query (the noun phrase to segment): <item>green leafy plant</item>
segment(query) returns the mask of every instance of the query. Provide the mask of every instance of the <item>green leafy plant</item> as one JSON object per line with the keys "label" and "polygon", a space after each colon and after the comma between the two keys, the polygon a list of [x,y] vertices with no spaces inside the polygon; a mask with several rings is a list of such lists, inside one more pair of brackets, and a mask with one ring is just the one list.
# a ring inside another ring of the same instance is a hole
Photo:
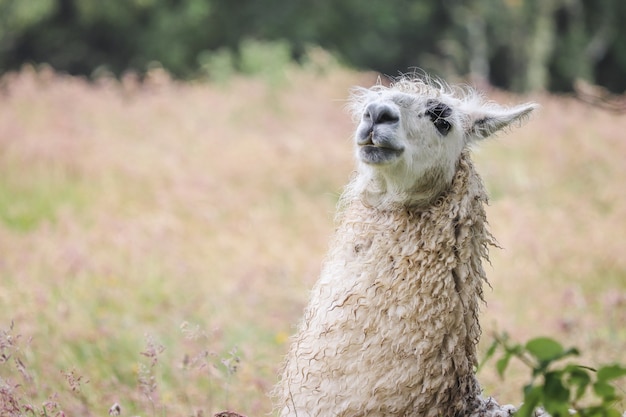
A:
{"label": "green leafy plant", "polygon": [[621,413],[614,408],[614,404],[622,398],[618,393],[615,381],[620,378],[626,376],[626,367],[619,364],[613,364],[602,366],[596,369],[590,367],[572,363],[564,360],[581,354],[577,348],[564,348],[559,342],[547,337],[534,338],[523,344],[513,342],[505,335],[496,336],[479,367],[480,368],[499,350],[502,354],[496,362],[497,373],[503,378],[511,359],[515,357],[531,370],[531,380],[523,389],[523,404],[515,415],[519,417],[530,417],[538,407],[543,407],[552,417],[568,417],[572,416],[589,417],[622,417]]}

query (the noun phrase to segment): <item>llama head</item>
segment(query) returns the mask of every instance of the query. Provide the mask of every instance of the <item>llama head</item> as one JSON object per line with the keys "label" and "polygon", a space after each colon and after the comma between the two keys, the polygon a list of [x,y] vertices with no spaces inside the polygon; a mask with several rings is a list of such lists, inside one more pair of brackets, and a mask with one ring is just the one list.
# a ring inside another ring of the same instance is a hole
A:
{"label": "llama head", "polygon": [[533,102],[509,108],[486,102],[474,90],[450,87],[445,83],[424,78],[403,78],[389,87],[378,85],[369,89],[358,88],[353,91],[350,102],[353,115],[358,123],[355,135],[355,146],[358,165],[358,175],[352,191],[360,193],[372,204],[387,202],[413,205],[428,204],[448,187],[454,176],[457,161],[465,148],[515,123],[519,123],[537,107]]}

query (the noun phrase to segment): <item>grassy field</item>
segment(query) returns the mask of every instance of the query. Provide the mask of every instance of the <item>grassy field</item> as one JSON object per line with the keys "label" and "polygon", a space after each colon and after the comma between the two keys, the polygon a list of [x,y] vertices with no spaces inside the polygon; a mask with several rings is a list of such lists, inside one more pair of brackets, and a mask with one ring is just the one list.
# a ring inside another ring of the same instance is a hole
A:
{"label": "grassy field", "polygon": [[[143,85],[129,75],[120,82],[102,79],[96,83],[27,68],[0,80],[0,356],[0,395],[54,415],[103,416],[117,402],[123,416],[206,416],[223,409],[234,409],[251,416],[265,415],[272,409],[267,393],[276,381],[281,359],[320,267],[329,240],[335,203],[352,170],[351,121],[344,107],[350,85],[371,85],[376,77],[337,69],[324,73],[290,70],[280,83],[238,78],[225,85],[177,83],[156,70]],[[611,115],[568,98],[543,95],[516,97],[493,91],[488,96],[503,103],[537,100],[543,107],[523,128],[484,144],[474,154],[492,197],[488,213],[492,230],[504,249],[494,249],[487,270],[492,286],[482,315],[484,352],[494,332],[506,332],[519,341],[544,334],[580,348],[584,354],[578,361],[592,366],[626,359],[626,116]],[[502,402],[519,403],[527,371],[515,365],[503,383],[491,363],[478,375],[488,393]]]}

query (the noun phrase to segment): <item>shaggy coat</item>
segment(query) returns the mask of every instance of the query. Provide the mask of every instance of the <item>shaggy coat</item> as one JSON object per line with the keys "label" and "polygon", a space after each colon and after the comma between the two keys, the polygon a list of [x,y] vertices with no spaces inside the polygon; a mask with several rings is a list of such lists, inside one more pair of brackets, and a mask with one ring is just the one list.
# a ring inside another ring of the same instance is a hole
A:
{"label": "shaggy coat", "polygon": [[363,198],[355,198],[349,187],[342,202],[335,237],[298,331],[292,340],[281,382],[276,391],[281,416],[313,417],[454,416],[468,415],[484,407],[475,375],[476,347],[480,334],[478,314],[486,279],[481,261],[488,258],[488,247],[495,243],[486,226],[485,209],[487,194],[466,150],[460,156],[451,185],[427,208],[413,208],[402,205],[371,206]]}

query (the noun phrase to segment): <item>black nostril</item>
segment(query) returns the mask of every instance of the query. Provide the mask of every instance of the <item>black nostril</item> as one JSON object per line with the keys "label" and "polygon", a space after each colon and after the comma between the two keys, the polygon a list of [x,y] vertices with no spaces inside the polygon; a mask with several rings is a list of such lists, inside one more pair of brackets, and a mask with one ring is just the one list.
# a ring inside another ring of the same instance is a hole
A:
{"label": "black nostril", "polygon": [[364,116],[367,119],[371,120],[373,124],[392,124],[398,122],[400,118],[399,111],[392,107],[387,104],[373,103],[367,106]]}
{"label": "black nostril", "polygon": [[381,113],[380,113],[376,119],[375,118],[375,123],[394,123],[398,121],[399,119],[398,115],[389,111],[385,111]]}

